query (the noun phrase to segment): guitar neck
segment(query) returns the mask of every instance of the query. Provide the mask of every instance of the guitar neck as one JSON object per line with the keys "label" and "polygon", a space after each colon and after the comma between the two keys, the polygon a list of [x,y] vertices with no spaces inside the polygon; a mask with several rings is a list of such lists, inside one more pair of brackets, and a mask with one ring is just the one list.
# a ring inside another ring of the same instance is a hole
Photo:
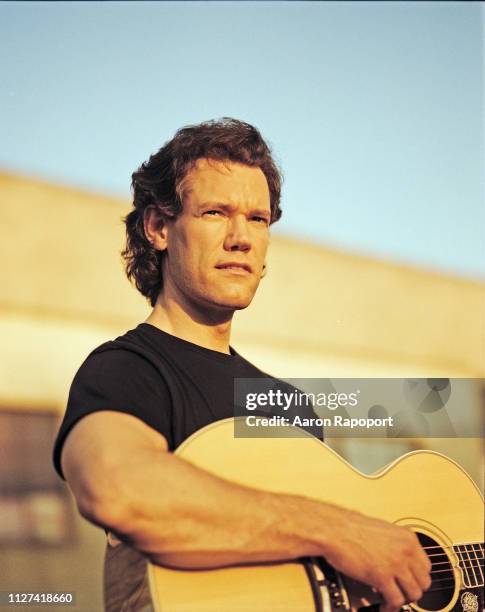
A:
{"label": "guitar neck", "polygon": [[484,586],[484,543],[474,542],[475,543],[456,544],[452,547],[458,559],[458,566],[462,572],[463,580],[463,586],[466,588],[475,588]]}

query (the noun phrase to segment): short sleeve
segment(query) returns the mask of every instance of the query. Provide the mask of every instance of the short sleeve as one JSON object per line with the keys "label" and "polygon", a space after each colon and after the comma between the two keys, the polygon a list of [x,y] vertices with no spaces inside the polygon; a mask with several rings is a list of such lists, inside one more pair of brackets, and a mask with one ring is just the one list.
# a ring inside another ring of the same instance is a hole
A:
{"label": "short sleeve", "polygon": [[120,349],[91,354],[86,360],[75,375],[70,389],[66,411],[55,442],[53,458],[56,471],[64,478],[60,462],[63,444],[72,427],[83,417],[94,412],[105,410],[117,411],[135,416],[160,433],[168,440],[169,448],[173,448],[171,420],[172,402],[168,386],[161,374],[147,359],[132,351]]}

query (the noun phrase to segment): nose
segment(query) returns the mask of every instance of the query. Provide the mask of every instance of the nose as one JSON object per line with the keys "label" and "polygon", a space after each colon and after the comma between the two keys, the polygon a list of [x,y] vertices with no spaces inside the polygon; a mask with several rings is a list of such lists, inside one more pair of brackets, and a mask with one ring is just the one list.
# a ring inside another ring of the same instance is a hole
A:
{"label": "nose", "polygon": [[244,215],[235,215],[228,223],[224,244],[224,248],[229,251],[249,251],[251,247],[251,238],[250,238],[248,221]]}

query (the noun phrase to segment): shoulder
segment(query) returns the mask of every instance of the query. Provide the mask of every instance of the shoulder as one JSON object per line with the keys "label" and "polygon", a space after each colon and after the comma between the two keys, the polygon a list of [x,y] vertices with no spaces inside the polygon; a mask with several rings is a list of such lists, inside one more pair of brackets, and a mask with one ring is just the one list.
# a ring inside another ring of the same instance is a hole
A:
{"label": "shoulder", "polygon": [[132,368],[142,371],[152,371],[156,370],[155,363],[150,347],[144,338],[139,326],[129,331],[113,340],[108,341],[100,345],[90,352],[81,366],[80,371],[89,371],[96,370],[100,368],[106,371],[129,370]]}
{"label": "shoulder", "polygon": [[80,370],[96,370],[101,369],[105,371],[112,371],[120,369],[124,370],[134,368],[141,370],[155,371],[155,368],[151,361],[139,353],[124,347],[102,345],[89,354],[81,365]]}
{"label": "shoulder", "polygon": [[243,356],[238,352],[231,346],[230,349],[232,354],[236,361],[237,367],[240,371],[244,373],[244,377],[249,378],[273,378],[270,374],[266,373]]}
{"label": "shoulder", "polygon": [[98,352],[98,348],[90,354],[81,365],[75,376],[74,380],[78,382],[85,380],[100,381],[98,380],[116,379],[117,381],[126,382],[136,377],[151,378],[151,377],[160,376],[155,367],[149,360],[137,353],[126,349],[119,348],[115,350],[105,350]]}
{"label": "shoulder", "polygon": [[132,394],[142,391],[144,398],[149,394],[167,394],[167,387],[164,377],[156,366],[156,361],[149,350],[137,338],[133,333],[129,332],[115,340],[107,342],[99,346],[88,355],[78,370],[74,378],[71,390],[78,388],[90,389],[101,392],[115,389],[118,396],[128,392]]}

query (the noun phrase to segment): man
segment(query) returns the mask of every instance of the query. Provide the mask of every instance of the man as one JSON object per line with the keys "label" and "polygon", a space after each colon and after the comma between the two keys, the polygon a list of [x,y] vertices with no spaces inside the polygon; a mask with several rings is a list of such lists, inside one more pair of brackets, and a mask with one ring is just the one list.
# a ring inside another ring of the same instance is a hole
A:
{"label": "man", "polygon": [[134,208],[126,218],[127,246],[124,252],[128,275],[154,308],[145,322],[112,343],[101,346],[88,357],[73,381],[67,410],[55,448],[56,469],[67,478],[82,516],[110,531],[155,562],[179,568],[209,568],[241,563],[270,561],[322,555],[340,571],[381,591],[389,611],[397,610],[406,602],[418,600],[430,584],[430,563],[412,531],[338,507],[297,496],[261,492],[224,481],[193,466],[170,452],[192,433],[210,422],[233,415],[233,379],[264,376],[229,346],[233,313],[250,305],[264,271],[270,225],[280,217],[280,177],[267,145],[254,127],[236,120],[225,119],[184,128],[133,175]]}

